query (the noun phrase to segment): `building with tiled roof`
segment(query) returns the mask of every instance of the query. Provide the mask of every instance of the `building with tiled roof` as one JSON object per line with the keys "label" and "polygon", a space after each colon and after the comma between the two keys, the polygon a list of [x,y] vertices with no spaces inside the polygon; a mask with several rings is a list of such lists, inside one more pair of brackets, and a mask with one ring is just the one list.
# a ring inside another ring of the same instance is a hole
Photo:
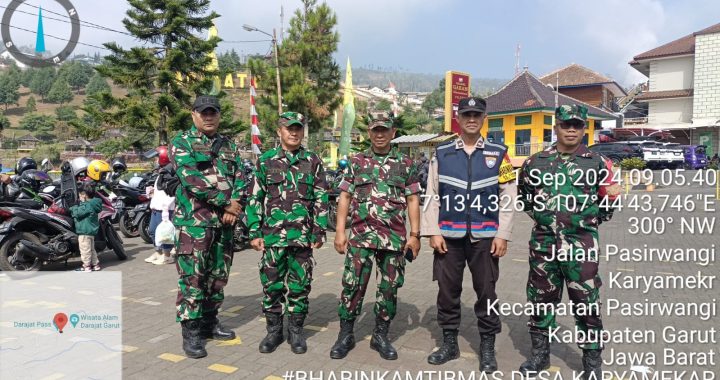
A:
{"label": "building with tiled roof", "polygon": [[557,87],[560,93],[582,101],[591,105],[608,110],[616,110],[615,102],[617,98],[627,95],[624,89],[615,81],[584,66],[574,63],[549,73],[539,78],[543,84]]}
{"label": "building with tiled roof", "polygon": [[602,120],[616,120],[615,115],[607,111],[555,91],[527,70],[524,70],[499,90],[487,98],[487,117],[483,126],[482,134],[492,140],[503,143],[509,147],[508,153],[513,160],[513,164],[517,166],[530,155],[540,151],[551,143],[553,121],[555,108],[560,105],[583,104],[588,108],[588,126],[586,133],[585,142],[591,146],[595,141],[595,131],[602,129]]}
{"label": "building with tiled roof", "polygon": [[720,23],[711,26],[636,55],[629,64],[641,73],[648,77],[648,89],[635,98],[636,103],[647,104],[648,112],[646,127],[670,131],[675,138],[675,142],[687,144],[707,145],[709,154],[717,153],[720,147],[720,77]]}

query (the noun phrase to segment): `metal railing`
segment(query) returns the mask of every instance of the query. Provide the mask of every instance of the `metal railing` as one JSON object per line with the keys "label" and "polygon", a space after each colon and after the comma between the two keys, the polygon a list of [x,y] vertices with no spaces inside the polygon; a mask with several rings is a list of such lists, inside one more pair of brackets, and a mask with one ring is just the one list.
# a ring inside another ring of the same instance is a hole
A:
{"label": "metal railing", "polygon": [[541,143],[530,143],[510,145],[508,147],[508,154],[513,157],[524,156],[529,156],[545,149],[551,145],[549,142],[543,142]]}

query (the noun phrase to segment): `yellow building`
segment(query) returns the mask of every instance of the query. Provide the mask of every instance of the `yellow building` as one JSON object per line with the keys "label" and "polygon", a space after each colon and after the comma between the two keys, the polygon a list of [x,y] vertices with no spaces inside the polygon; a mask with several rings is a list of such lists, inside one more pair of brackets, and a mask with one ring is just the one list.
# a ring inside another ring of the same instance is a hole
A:
{"label": "yellow building", "polygon": [[487,98],[487,117],[480,132],[490,140],[508,145],[508,152],[514,166],[520,166],[527,157],[542,150],[550,145],[552,140],[552,129],[557,96],[557,105],[574,104],[582,104],[588,107],[588,126],[584,140],[587,145],[592,145],[594,141],[595,131],[601,129],[601,120],[616,119],[613,114],[554,91],[525,69],[497,92]]}

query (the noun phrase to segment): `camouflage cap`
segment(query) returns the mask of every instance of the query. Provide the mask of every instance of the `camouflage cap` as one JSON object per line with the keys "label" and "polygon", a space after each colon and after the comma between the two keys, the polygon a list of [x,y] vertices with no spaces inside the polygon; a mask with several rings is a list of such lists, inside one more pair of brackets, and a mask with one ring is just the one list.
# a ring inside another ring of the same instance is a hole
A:
{"label": "camouflage cap", "polygon": [[288,127],[292,125],[299,125],[305,128],[305,117],[301,113],[295,112],[285,112],[280,115],[278,123],[282,127]]}
{"label": "camouflage cap", "polygon": [[556,120],[560,121],[579,120],[586,123],[587,117],[587,107],[582,105],[574,104],[571,105],[563,105],[557,108],[555,112]]}
{"label": "camouflage cap", "polygon": [[368,116],[369,121],[368,122],[368,129],[372,130],[373,129],[379,127],[384,127],[390,129],[394,128],[394,117],[390,113],[382,111],[377,111],[375,112],[370,112]]}

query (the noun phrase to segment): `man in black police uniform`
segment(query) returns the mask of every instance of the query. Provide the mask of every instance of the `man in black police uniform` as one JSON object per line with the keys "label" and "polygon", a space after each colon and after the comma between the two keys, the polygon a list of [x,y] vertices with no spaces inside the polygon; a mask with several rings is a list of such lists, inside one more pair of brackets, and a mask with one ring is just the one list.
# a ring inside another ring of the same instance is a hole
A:
{"label": "man in black police uniform", "polygon": [[443,330],[443,342],[439,350],[427,357],[430,364],[441,364],[459,357],[457,338],[460,321],[462,282],[465,265],[469,267],[477,300],[474,307],[481,339],[480,352],[480,370],[487,373],[497,370],[495,355],[495,336],[502,330],[499,316],[488,311],[488,303],[496,299],[495,284],[499,276],[499,258],[505,255],[511,232],[513,211],[498,210],[499,199],[516,196],[515,175],[504,145],[485,141],[479,133],[485,117],[486,103],[481,97],[463,98],[459,101],[458,118],[462,133],[456,140],[439,146],[430,166],[426,194],[429,205],[423,212],[421,228],[422,236],[430,236],[430,245],[434,250],[433,280],[437,280],[439,288],[437,297],[438,323]]}

